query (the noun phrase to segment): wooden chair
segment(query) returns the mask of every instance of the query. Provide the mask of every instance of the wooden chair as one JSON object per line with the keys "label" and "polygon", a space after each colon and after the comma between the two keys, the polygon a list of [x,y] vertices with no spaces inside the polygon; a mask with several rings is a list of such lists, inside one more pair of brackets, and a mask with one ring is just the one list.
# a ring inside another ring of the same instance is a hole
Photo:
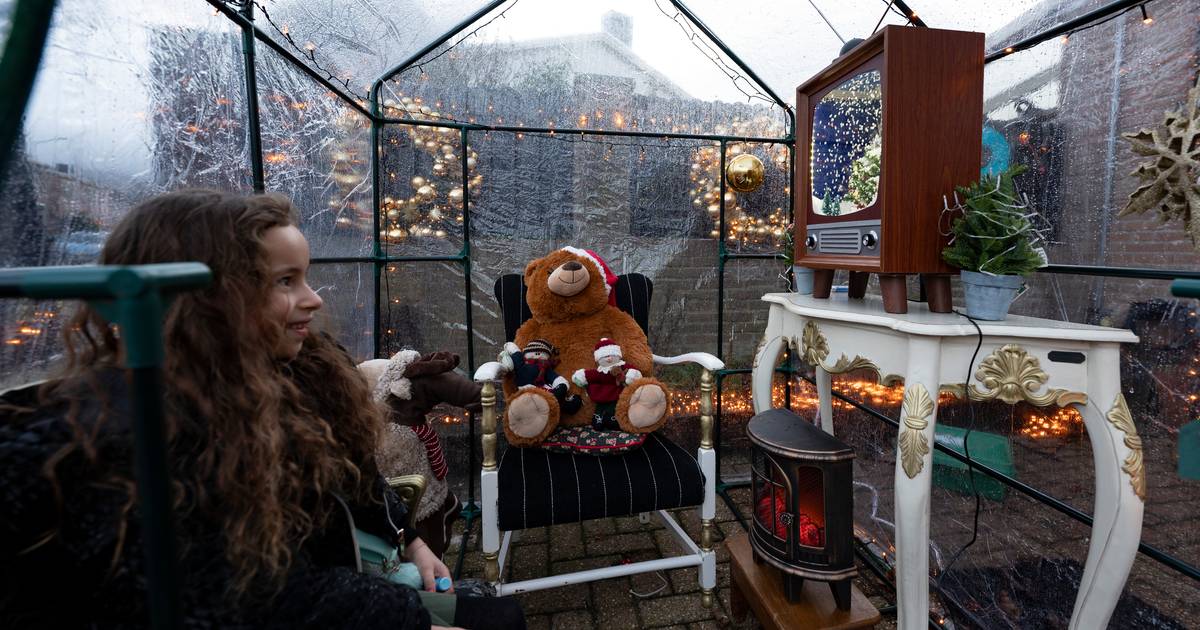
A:
{"label": "wooden chair", "polygon": [[[494,585],[501,596],[647,572],[697,566],[704,605],[711,607],[716,580],[716,565],[714,548],[715,482],[716,478],[712,412],[713,372],[725,366],[712,354],[697,352],[671,357],[653,356],[655,366],[691,363],[701,366],[700,447],[695,458],[660,433],[652,433],[640,448],[623,454],[600,456],[554,453],[538,448],[507,448],[504,453],[497,454],[496,382],[503,376],[499,362],[484,363],[473,378],[483,384],[483,456],[481,478],[482,506],[482,546],[485,563],[485,579]],[[513,533],[525,529],[616,516],[656,513],[681,542],[686,554],[508,583],[501,581]],[[525,288],[521,274],[508,274],[496,281],[495,293],[504,317],[506,339],[513,340],[518,327],[532,315],[525,300]],[[620,276],[614,288],[618,308],[630,314],[646,332],[653,283],[641,273]],[[699,507],[702,527],[698,545],[666,510],[682,507]]]}

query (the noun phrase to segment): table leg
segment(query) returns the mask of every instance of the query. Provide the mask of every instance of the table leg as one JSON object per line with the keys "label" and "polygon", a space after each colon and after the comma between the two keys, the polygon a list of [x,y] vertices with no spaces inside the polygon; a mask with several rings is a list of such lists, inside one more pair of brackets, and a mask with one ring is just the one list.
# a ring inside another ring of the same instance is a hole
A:
{"label": "table leg", "polygon": [[831,435],[834,435],[832,399],[831,390],[831,374],[819,365],[815,369],[815,380],[818,394],[819,404],[819,415],[821,428]]}
{"label": "table leg", "polygon": [[1130,413],[1121,393],[1119,378],[1119,352],[1117,344],[1102,344],[1087,353],[1089,404],[1077,406],[1084,420],[1093,451],[1096,483],[1093,524],[1088,554],[1070,625],[1071,629],[1106,628],[1134,561],[1140,537],[1144,506],[1145,476],[1141,443]]}
{"label": "table leg", "polygon": [[928,627],[929,537],[932,467],[932,450],[936,420],[940,370],[940,338],[910,336],[905,381],[905,392],[900,418],[895,475],[896,569],[897,581],[898,629],[903,630],[923,630]]}
{"label": "table leg", "polygon": [[776,336],[766,340],[760,348],[754,359],[752,371],[752,394],[753,408],[756,413],[772,408],[772,384],[775,368],[787,340],[786,336]]}

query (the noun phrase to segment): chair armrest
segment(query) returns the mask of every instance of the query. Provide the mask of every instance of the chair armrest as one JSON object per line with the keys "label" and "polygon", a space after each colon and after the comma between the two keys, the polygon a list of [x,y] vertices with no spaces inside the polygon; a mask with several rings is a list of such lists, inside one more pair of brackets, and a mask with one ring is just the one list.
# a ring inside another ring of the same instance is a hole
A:
{"label": "chair armrest", "polygon": [[481,365],[476,371],[473,378],[477,382],[499,381],[504,375],[505,371],[502,365],[498,362],[488,362]]}
{"label": "chair armrest", "polygon": [[653,363],[656,365],[673,365],[685,363],[695,363],[710,371],[715,371],[723,369],[725,365],[721,360],[711,354],[702,352],[692,352],[670,357],[664,357],[657,355],[653,355]]}
{"label": "chair armrest", "polygon": [[426,489],[427,479],[420,473],[387,478],[386,481],[391,488],[395,490],[407,509],[414,524],[416,511]]}

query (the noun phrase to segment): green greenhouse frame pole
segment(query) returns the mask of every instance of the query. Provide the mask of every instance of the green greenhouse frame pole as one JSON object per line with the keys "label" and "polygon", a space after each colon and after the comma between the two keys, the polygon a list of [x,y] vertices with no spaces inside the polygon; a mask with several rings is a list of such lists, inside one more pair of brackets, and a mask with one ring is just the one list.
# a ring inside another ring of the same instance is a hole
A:
{"label": "green greenhouse frame pole", "polygon": [[346,93],[343,88],[333,83],[309,66],[269,35],[243,16],[238,10],[234,10],[220,0],[205,0],[217,11],[226,16],[226,18],[243,28],[251,31],[256,39],[264,44],[273,51],[292,63],[297,69],[311,78],[360,113],[370,119],[371,115],[362,102]]}
{"label": "green greenhouse frame pole", "polygon": [[380,296],[382,268],[385,264],[380,233],[381,225],[380,215],[382,207],[381,185],[382,175],[381,169],[382,151],[381,137],[383,124],[380,115],[379,93],[382,83],[376,81],[368,95],[370,112],[371,152],[372,202],[373,207],[372,218],[373,223],[372,240],[373,282],[374,289],[373,300],[373,358],[380,358],[382,345],[381,340],[382,325],[380,321],[382,312]]}
{"label": "green greenhouse frame pole", "polygon": [[672,5],[694,24],[727,56],[751,79],[763,90],[787,113],[791,123],[791,127],[788,134],[789,139],[794,138],[796,122],[795,114],[792,108],[783,101],[779,95],[746,64],[701,20],[679,0],[670,0]]}
{"label": "green greenhouse frame pole", "polygon": [[162,394],[164,386],[161,371],[164,353],[161,329],[166,309],[173,294],[207,286],[213,277],[209,268],[201,263],[190,262],[132,266],[95,266],[0,269],[0,298],[69,299],[82,298],[111,322],[118,326],[125,351],[125,363],[131,375],[131,399],[134,434],[135,474],[145,548],[148,605],[152,627],[162,629],[181,627],[179,594],[181,585],[175,548],[170,476]]}
{"label": "green greenhouse frame pole", "polygon": [[[417,61],[498,7],[513,0],[492,0],[489,4],[462,20],[442,35],[432,41],[405,60],[394,66],[379,77],[375,83],[381,85],[395,75],[409,67]],[[373,84],[372,89],[376,89]]]}
{"label": "green greenhouse frame pole", "polygon": [[12,15],[11,25],[0,62],[0,184],[4,181],[8,162],[23,123],[23,115],[39,69],[55,6],[55,0],[18,0]]}
{"label": "green greenhouse frame pole", "polygon": [[[256,74],[256,53],[252,28],[242,25],[242,45],[247,105],[247,131],[252,172],[252,187],[255,193],[265,193],[265,175],[261,139],[261,125],[258,100],[258,92]],[[247,0],[240,11],[247,21],[253,22],[253,3]]]}

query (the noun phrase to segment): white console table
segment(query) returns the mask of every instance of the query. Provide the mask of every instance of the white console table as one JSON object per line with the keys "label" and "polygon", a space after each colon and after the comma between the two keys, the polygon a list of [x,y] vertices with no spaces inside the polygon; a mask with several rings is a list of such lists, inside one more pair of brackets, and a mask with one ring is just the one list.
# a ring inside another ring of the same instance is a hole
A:
{"label": "white console table", "polygon": [[[1040,406],[1074,404],[1080,411],[1093,447],[1096,484],[1094,521],[1087,558],[1070,628],[1088,630],[1106,627],[1133,563],[1140,537],[1146,483],[1141,443],[1119,385],[1119,344],[1138,341],[1130,331],[1018,316],[999,322],[979,322],[983,337],[976,363],[967,368],[978,339],[975,327],[963,315],[930,313],[924,304],[911,304],[908,314],[887,314],[878,298],[848,300],[844,294],[825,299],[778,292],[761,298],[770,304],[768,325],[752,369],[754,411],[770,408],[773,371],[786,345],[816,369],[820,422],[825,431],[833,432],[830,374],[869,369],[883,384],[903,382],[905,387],[896,455],[895,501],[898,625],[903,630],[922,630],[928,626],[929,544],[932,450],[939,390],[981,401],[1000,400],[1011,404],[1022,400]],[[969,383],[962,383],[968,372],[974,376]]]}

